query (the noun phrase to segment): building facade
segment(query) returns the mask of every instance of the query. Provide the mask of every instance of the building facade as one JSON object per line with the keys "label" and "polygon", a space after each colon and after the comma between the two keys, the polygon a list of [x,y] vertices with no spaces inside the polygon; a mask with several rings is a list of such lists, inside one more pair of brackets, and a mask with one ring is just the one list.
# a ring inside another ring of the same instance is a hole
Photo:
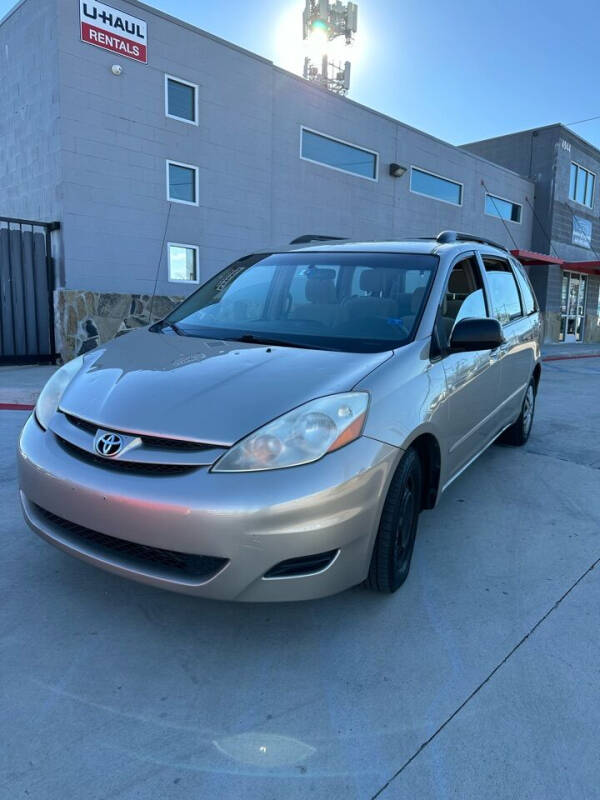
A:
{"label": "building facade", "polygon": [[[547,247],[536,224],[536,215],[558,220],[558,214],[543,215],[542,166],[531,167],[526,157],[511,164],[481,142],[461,149],[303,80],[268,61],[135,0],[111,0],[111,5],[89,0],[23,0],[0,23],[0,141],[7,145],[0,149],[0,215],[60,223],[60,231],[53,235],[56,282],[53,293],[57,348],[65,358],[87,350],[127,328],[147,323],[164,315],[174,303],[231,261],[251,251],[274,249],[305,233],[364,239],[432,235],[445,228],[464,230],[498,241],[513,250],[549,252],[561,238],[558,223],[546,227],[555,237]],[[553,269],[530,266],[542,303],[555,301],[553,291],[542,284],[563,280],[558,257]],[[587,277],[587,307],[591,307],[596,284]],[[584,207],[577,216],[595,218]],[[592,220],[592,244],[599,233]],[[579,253],[580,245],[561,242]]]}
{"label": "building facade", "polygon": [[525,262],[529,261],[529,273],[545,316],[545,340],[556,342],[600,342],[600,187],[598,177],[600,173],[600,151],[562,125],[558,124],[464,145],[465,149],[526,175],[535,181],[535,195],[531,250],[549,257],[544,260],[532,255],[522,257]]}

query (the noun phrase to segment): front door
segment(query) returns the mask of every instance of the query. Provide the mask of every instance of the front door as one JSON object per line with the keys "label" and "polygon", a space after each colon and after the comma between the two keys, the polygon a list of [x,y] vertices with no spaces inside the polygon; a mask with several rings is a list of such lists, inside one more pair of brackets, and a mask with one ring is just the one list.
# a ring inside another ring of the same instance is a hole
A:
{"label": "front door", "polygon": [[561,325],[559,341],[564,342],[579,342],[583,340],[587,275],[564,270],[563,275],[561,299]]}

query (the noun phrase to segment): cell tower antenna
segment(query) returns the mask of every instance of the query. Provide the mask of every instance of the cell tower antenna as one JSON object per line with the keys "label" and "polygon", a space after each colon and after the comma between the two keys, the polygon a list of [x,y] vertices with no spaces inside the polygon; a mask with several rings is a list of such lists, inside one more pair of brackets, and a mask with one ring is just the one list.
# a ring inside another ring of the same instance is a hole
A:
{"label": "cell tower antenna", "polygon": [[303,40],[323,39],[323,52],[320,64],[313,61],[309,56],[305,57],[303,74],[305,79],[315,82],[335,93],[344,95],[349,91],[351,62],[345,60],[344,64],[331,61],[327,54],[328,44],[343,35],[346,45],[351,45],[357,29],[357,17],[358,7],[356,3],[350,2],[344,3],[339,0],[306,0],[303,12]]}

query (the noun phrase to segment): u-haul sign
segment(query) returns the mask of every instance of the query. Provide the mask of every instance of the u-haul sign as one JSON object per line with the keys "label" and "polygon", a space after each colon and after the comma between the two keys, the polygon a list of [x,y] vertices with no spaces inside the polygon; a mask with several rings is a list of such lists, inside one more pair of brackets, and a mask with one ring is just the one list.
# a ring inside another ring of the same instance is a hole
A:
{"label": "u-haul sign", "polygon": [[147,24],[142,20],[122,12],[96,0],[80,0],[80,13],[81,35],[82,41],[147,64]]}

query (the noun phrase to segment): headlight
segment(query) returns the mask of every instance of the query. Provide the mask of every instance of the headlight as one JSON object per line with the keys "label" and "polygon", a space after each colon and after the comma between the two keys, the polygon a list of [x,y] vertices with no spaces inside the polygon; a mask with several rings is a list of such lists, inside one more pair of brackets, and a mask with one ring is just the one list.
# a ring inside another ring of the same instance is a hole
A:
{"label": "headlight", "polygon": [[316,461],[327,453],[346,445],[360,436],[365,421],[369,395],[364,392],[352,392],[324,397],[309,402],[287,413],[264,426],[236,444],[219,459],[211,471],[216,472],[233,472],[277,469],[305,464]]}
{"label": "headlight", "polygon": [[35,415],[40,425],[47,430],[50,421],[58,406],[64,392],[71,381],[84,364],[83,356],[79,356],[66,364],[54,373],[52,377],[48,380],[38,398],[35,408]]}

